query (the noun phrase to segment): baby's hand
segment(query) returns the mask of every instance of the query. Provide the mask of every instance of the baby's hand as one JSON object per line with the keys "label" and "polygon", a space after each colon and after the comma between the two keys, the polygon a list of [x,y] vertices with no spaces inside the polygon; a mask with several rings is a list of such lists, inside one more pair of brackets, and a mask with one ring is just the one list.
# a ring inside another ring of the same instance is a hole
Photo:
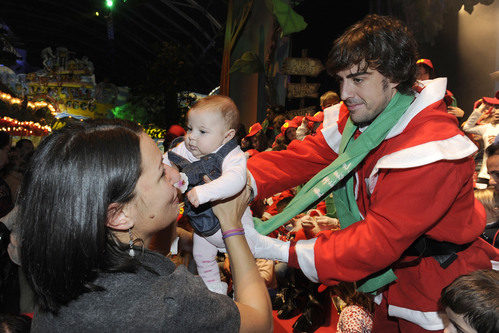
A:
{"label": "baby's hand", "polygon": [[163,164],[165,171],[165,175],[168,181],[171,185],[173,185],[181,180],[181,177],[178,168],[174,166],[166,165],[168,164]]}
{"label": "baby's hand", "polygon": [[197,208],[199,205],[199,200],[196,192],[196,188],[194,188],[188,192],[187,193],[187,197],[190,202],[193,206]]}

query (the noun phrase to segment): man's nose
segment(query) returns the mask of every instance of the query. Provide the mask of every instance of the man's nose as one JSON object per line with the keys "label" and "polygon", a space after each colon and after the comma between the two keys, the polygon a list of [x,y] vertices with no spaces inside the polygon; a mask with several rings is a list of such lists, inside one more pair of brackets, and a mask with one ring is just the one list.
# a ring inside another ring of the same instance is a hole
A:
{"label": "man's nose", "polygon": [[343,100],[347,100],[349,98],[353,97],[353,92],[352,85],[347,82],[342,82],[340,88],[341,99]]}

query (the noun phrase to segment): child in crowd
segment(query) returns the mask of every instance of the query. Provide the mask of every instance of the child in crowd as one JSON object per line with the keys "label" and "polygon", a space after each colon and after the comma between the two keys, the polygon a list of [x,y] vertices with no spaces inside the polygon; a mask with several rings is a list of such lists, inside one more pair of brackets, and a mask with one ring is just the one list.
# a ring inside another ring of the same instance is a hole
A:
{"label": "child in crowd", "polygon": [[442,290],[441,294],[440,303],[443,311],[447,314],[448,322],[444,332],[485,333],[490,333],[499,332],[499,271],[489,270],[480,270],[459,277],[448,286]]}
{"label": "child in crowd", "polygon": [[355,283],[347,282],[342,282],[330,288],[334,305],[340,314],[338,319],[337,328],[337,333],[355,333],[359,332],[364,333],[370,333],[373,328],[373,323],[374,303],[372,299],[369,295],[360,292],[356,290]]}
{"label": "child in crowd", "polygon": [[477,200],[481,202],[485,209],[486,213],[486,226],[484,231],[481,236],[485,240],[492,245],[497,248],[499,248],[499,241],[498,237],[499,233],[499,208],[497,204],[497,196],[493,188],[488,188],[486,189],[475,189],[474,193]]}
{"label": "child in crowd", "polygon": [[[479,103],[480,105],[474,109],[468,119],[463,125],[463,131],[472,134],[479,135],[483,141],[483,150],[486,150],[487,147],[494,142],[495,137],[499,134],[499,98],[484,97]],[[484,154],[477,182],[477,188],[486,188],[490,177],[487,172],[486,163],[487,156]],[[482,124],[479,124],[479,119],[481,119]]]}
{"label": "child in crowd", "polygon": [[[255,241],[258,237],[263,237],[254,229],[253,220],[249,207],[245,211],[242,219],[243,229],[230,230],[223,236],[218,220],[212,211],[210,202],[231,197],[240,192],[246,184],[246,159],[245,155],[238,145],[235,136],[236,129],[239,123],[239,113],[237,107],[229,97],[214,95],[199,100],[189,111],[187,115],[188,122],[186,135],[183,141],[164,155],[164,163],[178,168],[182,179],[178,184],[181,191],[186,192],[185,211],[194,229],[193,244],[193,256],[197,265],[198,272],[209,289],[215,292],[223,294],[227,293],[227,284],[221,281],[216,258],[218,250],[224,250],[224,237],[234,234],[245,234],[250,248],[254,251]],[[206,184],[203,178],[206,175],[212,180]]]}

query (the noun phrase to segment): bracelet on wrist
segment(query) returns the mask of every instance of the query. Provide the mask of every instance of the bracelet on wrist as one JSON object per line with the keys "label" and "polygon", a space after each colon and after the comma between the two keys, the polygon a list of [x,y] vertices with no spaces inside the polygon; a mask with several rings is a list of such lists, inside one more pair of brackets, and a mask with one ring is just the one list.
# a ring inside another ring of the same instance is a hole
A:
{"label": "bracelet on wrist", "polygon": [[223,232],[222,231],[222,235],[226,235],[230,233],[237,232],[244,232],[244,229],[242,228],[235,228],[237,229],[233,229],[227,230]]}
{"label": "bracelet on wrist", "polygon": [[230,238],[228,237],[239,235],[245,235],[244,231],[237,231],[239,232],[234,232],[223,235],[222,238],[223,239]]}

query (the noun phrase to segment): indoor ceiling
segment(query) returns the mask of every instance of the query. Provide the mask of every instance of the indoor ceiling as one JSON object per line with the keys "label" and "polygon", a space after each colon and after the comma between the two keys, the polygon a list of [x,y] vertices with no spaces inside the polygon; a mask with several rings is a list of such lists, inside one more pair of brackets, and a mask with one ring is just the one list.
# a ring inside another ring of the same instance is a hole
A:
{"label": "indoor ceiling", "polygon": [[114,0],[111,11],[106,5],[106,0],[67,0],[63,1],[49,0],[0,0],[0,22],[8,26],[12,33],[10,40],[14,46],[28,51],[28,63],[35,67],[41,67],[40,51],[47,47],[67,47],[78,59],[86,55],[94,64],[97,81],[110,80],[119,84],[127,84],[153,60],[162,41],[184,46],[189,59],[194,65],[204,67],[197,81],[198,87],[213,88],[218,84],[223,43],[227,2],[223,0]]}

